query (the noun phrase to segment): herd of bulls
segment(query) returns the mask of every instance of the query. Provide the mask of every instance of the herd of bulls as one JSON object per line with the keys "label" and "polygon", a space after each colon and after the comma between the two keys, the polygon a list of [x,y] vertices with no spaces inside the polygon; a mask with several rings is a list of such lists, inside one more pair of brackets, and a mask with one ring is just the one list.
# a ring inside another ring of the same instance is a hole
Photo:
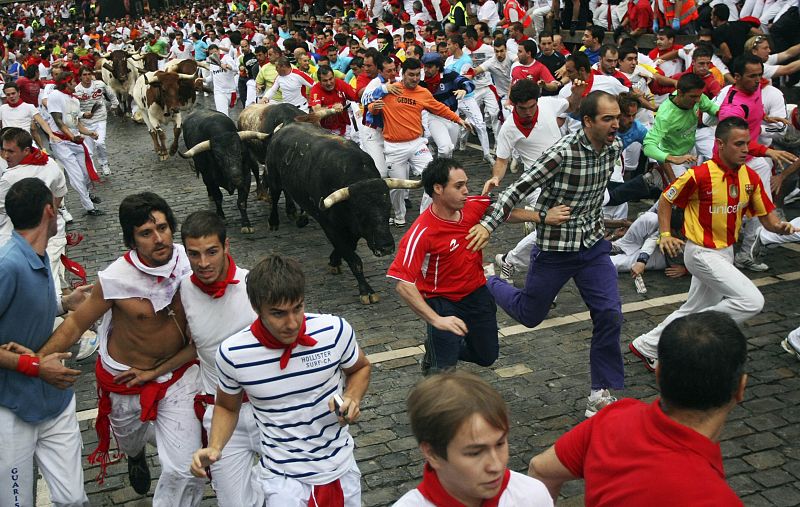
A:
{"label": "herd of bulls", "polygon": [[[300,227],[307,225],[309,216],[319,223],[333,250],[328,258],[331,273],[341,273],[342,259],[346,262],[357,281],[361,303],[375,303],[380,299],[364,277],[362,261],[356,252],[357,242],[363,237],[374,256],[390,255],[395,250],[394,240],[389,228],[390,209],[389,189],[420,188],[420,181],[382,178],[371,157],[355,143],[320,128],[318,124],[323,114],[306,114],[290,104],[252,104],[240,113],[238,125],[226,115],[209,109],[193,109],[197,92],[203,90],[203,81],[198,75],[198,63],[192,60],[172,60],[163,71],[158,70],[158,55],[144,55],[156,61],[147,61],[124,51],[113,51],[101,62],[103,79],[119,96],[121,104],[130,110],[131,98],[135,101],[152,138],[156,154],[163,160],[176,153],[181,132],[188,150],[179,156],[192,160],[195,170],[202,179],[219,215],[223,216],[221,188],[232,194],[236,191],[243,233],[253,233],[254,229],[247,214],[248,199],[252,178],[256,179],[258,195],[265,196],[268,188],[271,205],[269,219],[270,231],[279,227],[278,204],[281,193],[285,195],[286,213]],[[164,127],[171,123],[175,126],[172,146],[167,150]],[[259,168],[262,164],[266,167],[263,176]]]}

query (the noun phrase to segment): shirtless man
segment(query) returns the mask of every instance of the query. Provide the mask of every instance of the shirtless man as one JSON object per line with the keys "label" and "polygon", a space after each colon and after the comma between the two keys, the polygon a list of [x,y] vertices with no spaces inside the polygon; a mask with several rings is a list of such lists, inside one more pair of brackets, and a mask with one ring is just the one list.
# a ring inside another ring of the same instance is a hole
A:
{"label": "shirtless man", "polygon": [[172,210],[162,198],[150,191],[126,197],[121,203],[119,214],[125,245],[131,249],[100,273],[90,298],[57,329],[38,353],[43,354],[68,350],[97,319],[104,318],[97,334],[101,338],[100,352],[95,370],[99,388],[99,412],[96,425],[99,440],[98,447],[89,457],[89,462],[101,464],[101,481],[109,461],[110,427],[114,432],[120,451],[128,455],[129,478],[135,491],[144,495],[150,488],[150,475],[145,458],[145,445],[154,430],[162,472],[154,493],[153,506],[195,506],[202,498],[204,484],[189,473],[192,453],[200,445],[200,426],[193,412],[193,398],[197,391],[197,368],[191,362],[151,380],[150,372],[185,347],[186,318],[178,292],[180,281],[191,269],[182,245],[173,245],[173,234],[176,223]]}

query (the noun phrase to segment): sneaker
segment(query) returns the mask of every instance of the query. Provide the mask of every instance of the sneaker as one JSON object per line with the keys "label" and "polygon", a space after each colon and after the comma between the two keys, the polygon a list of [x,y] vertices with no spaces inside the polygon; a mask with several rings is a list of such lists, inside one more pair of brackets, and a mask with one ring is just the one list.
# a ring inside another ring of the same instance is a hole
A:
{"label": "sneaker", "polygon": [[745,252],[739,252],[734,259],[734,265],[738,268],[743,269],[747,269],[751,271],[758,272],[763,272],[769,269],[769,266],[762,262],[759,262],[752,257],[749,253]]}
{"label": "sneaker", "polygon": [[410,199],[409,198],[405,198],[404,201],[404,203],[407,209],[408,209],[412,208],[412,203]]}
{"label": "sneaker", "polygon": [[83,360],[93,355],[99,346],[99,340],[95,332],[89,330],[85,332],[80,341],[80,346],[76,358],[79,361]]}
{"label": "sneaker", "polygon": [[401,228],[406,226],[406,221],[405,219],[401,219],[395,218],[394,221],[394,226],[398,228]]}
{"label": "sneaker", "polygon": [[633,340],[629,345],[629,351],[633,354],[643,362],[646,369],[654,373],[659,362],[657,358],[651,358],[646,355],[637,348],[635,344],[636,340]]}
{"label": "sneaker", "polygon": [[487,153],[483,156],[483,160],[487,162],[492,169],[495,164],[495,159],[491,154]]}
{"label": "sneaker", "polygon": [[105,212],[97,208],[93,208],[93,209],[87,211],[87,215],[92,216],[101,216],[105,214]]}
{"label": "sneaker", "polygon": [[390,217],[388,220],[389,226],[394,225],[395,221],[395,219]]}
{"label": "sneaker", "polygon": [[148,493],[151,483],[151,477],[145,454],[145,450],[143,449],[137,457],[128,456],[128,475],[130,483],[136,493],[142,495]]}
{"label": "sneaker", "polygon": [[107,176],[111,174],[111,171],[109,166],[107,165],[109,164],[103,164],[102,167],[102,174],[105,176]]}
{"label": "sneaker", "polygon": [[787,205],[799,200],[800,200],[800,188],[795,188],[794,190],[787,195],[786,196],[783,201],[785,205]]}
{"label": "sneaker", "polygon": [[499,278],[511,284],[513,283],[513,276],[515,272],[514,266],[510,263],[506,262],[506,254],[497,254],[495,257],[495,262],[500,270]]}
{"label": "sneaker", "polygon": [[519,168],[519,163],[518,159],[514,158],[512,158],[509,168],[510,172],[514,174],[518,172]]}
{"label": "sneaker", "polygon": [[488,263],[483,265],[483,270],[485,278],[488,280],[488,278],[492,276],[496,276],[495,268],[493,264],[492,263]]}
{"label": "sneaker", "polygon": [[751,259],[757,260],[761,258],[764,249],[764,245],[761,240],[760,231],[756,234],[756,238],[751,247],[749,253]]}
{"label": "sneaker", "polygon": [[612,396],[610,392],[605,388],[597,399],[592,399],[590,396],[587,401],[585,413],[585,417],[589,418],[595,415],[603,408],[617,401],[616,397]]}
{"label": "sneaker", "polygon": [[62,217],[67,224],[71,223],[73,222],[73,218],[65,206],[63,206],[59,208],[59,212]]}
{"label": "sneaker", "polygon": [[91,193],[90,192],[89,197],[91,202],[95,204],[100,204],[102,201],[100,197],[95,194]]}

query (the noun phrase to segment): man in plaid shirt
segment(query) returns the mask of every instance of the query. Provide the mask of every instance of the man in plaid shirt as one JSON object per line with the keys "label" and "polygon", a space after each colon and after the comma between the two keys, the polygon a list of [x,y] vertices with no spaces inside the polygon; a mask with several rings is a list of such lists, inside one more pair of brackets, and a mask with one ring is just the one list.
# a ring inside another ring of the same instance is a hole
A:
{"label": "man in plaid shirt", "polygon": [[609,257],[610,243],[604,239],[602,207],[604,191],[612,173],[614,162],[620,158],[623,143],[616,136],[620,113],[616,98],[607,92],[596,91],[587,95],[579,105],[583,127],[577,132],[565,137],[543,152],[537,161],[488,208],[482,220],[470,230],[468,249],[479,250],[487,244],[491,233],[511,212],[515,205],[536,189],[541,188],[542,192],[534,208],[543,217],[553,206],[566,205],[570,210],[570,219],[560,225],[537,224],[537,245],[533,246],[528,274],[523,289],[518,289],[497,277],[491,277],[486,283],[498,305],[517,321],[529,327],[534,327],[544,320],[557,294],[569,279],[573,279],[591,313],[593,330],[590,354],[591,390],[585,414],[589,418],[603,407],[615,401],[608,389],[623,389],[624,372],[620,344],[622,317],[616,271]]}

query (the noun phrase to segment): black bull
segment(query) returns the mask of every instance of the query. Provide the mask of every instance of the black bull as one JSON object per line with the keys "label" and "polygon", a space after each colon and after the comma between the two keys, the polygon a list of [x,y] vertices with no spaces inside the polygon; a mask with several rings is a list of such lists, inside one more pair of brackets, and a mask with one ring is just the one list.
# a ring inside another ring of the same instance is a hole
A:
{"label": "black bull", "polygon": [[277,205],[281,189],[319,223],[333,248],[328,261],[332,273],[341,273],[341,260],[346,261],[357,281],[361,302],[365,304],[377,302],[379,298],[365,279],[361,259],[356,253],[357,242],[363,237],[375,256],[389,255],[394,251],[394,240],[389,230],[388,220],[391,207],[389,199],[389,184],[396,188],[411,188],[419,186],[419,182],[382,179],[371,157],[351,141],[346,141],[342,137],[328,134],[315,125],[304,123],[290,123],[277,130],[272,136],[266,154],[267,180],[272,200],[272,208],[269,220],[271,226],[278,227]]}
{"label": "black bull", "polygon": [[244,145],[249,142],[257,143],[269,136],[253,132],[238,132],[235,123],[226,115],[216,111],[202,109],[191,112],[183,121],[183,134],[184,142],[189,149],[186,153],[179,153],[183,158],[192,158],[196,172],[201,175],[210,199],[214,201],[217,213],[220,217],[224,217],[221,188],[227,190],[229,195],[237,190],[237,206],[241,215],[242,228],[241,232],[248,234],[254,232],[247,213],[247,204],[251,181],[251,174],[258,180],[258,163]]}

